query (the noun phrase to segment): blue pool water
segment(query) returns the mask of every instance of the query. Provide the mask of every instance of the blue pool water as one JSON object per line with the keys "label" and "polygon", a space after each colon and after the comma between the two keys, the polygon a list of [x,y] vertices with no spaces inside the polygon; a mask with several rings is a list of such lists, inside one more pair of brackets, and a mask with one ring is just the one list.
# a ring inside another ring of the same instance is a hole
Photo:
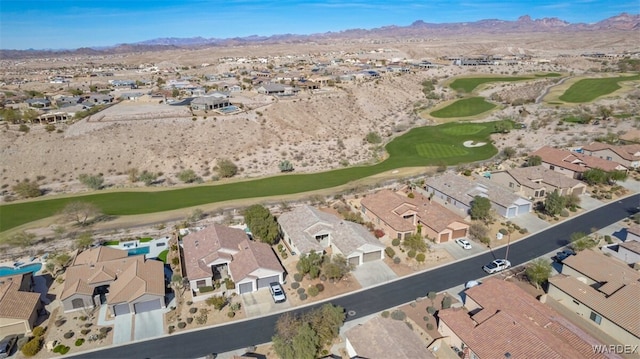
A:
{"label": "blue pool water", "polygon": [[128,250],[128,255],[131,256],[143,254],[149,254],[150,250],[150,248],[149,246],[145,246],[143,247],[139,247],[131,249]]}
{"label": "blue pool water", "polygon": [[31,272],[35,273],[39,271],[42,267],[42,263],[35,263],[26,265],[23,266],[18,268],[4,267],[0,267],[0,277],[5,276],[20,274]]}

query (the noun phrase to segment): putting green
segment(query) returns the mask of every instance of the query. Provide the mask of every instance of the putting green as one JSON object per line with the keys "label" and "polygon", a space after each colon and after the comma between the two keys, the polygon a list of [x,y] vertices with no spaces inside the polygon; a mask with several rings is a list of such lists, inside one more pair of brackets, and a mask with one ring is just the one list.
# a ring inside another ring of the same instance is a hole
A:
{"label": "putting green", "polygon": [[445,133],[456,136],[460,136],[473,135],[482,131],[485,127],[481,125],[471,124],[462,125],[455,127],[445,128],[441,131]]}
{"label": "putting green", "polygon": [[573,84],[559,97],[560,100],[571,103],[581,103],[593,101],[599,97],[613,93],[621,88],[618,82],[627,81],[640,80],[640,75],[636,75],[634,76],[625,76],[601,78],[582,79]]}
{"label": "putting green", "polygon": [[427,158],[449,158],[459,156],[463,156],[469,153],[463,148],[453,145],[433,143],[424,143],[416,145],[416,149],[418,154],[422,157]]}
{"label": "putting green", "polygon": [[482,97],[471,97],[458,100],[438,110],[431,112],[430,115],[437,118],[455,118],[475,116],[493,109],[497,106],[496,105],[488,102]]}

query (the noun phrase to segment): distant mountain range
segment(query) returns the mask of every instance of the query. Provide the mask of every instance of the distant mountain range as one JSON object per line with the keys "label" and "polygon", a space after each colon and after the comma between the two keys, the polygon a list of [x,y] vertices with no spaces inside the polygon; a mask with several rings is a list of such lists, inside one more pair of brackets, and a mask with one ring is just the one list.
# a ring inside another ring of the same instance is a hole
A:
{"label": "distant mountain range", "polygon": [[398,26],[394,25],[371,29],[351,29],[338,32],[330,32],[307,35],[285,34],[266,36],[251,36],[221,39],[197,37],[187,38],[160,38],[129,44],[120,44],[110,47],[81,48],[72,50],[0,50],[0,58],[11,59],[75,55],[100,55],[149,51],[159,51],[173,49],[209,47],[214,46],[234,46],[250,44],[271,44],[286,43],[323,42],[339,40],[385,38],[419,37],[485,33],[489,34],[594,31],[612,30],[621,31],[640,31],[640,14],[631,14],[623,13],[598,22],[590,24],[582,23],[570,23],[555,17],[551,18],[533,19],[529,15],[522,16],[515,21],[508,21],[496,19],[489,19],[472,22],[444,23],[429,23],[419,20],[407,26]]}

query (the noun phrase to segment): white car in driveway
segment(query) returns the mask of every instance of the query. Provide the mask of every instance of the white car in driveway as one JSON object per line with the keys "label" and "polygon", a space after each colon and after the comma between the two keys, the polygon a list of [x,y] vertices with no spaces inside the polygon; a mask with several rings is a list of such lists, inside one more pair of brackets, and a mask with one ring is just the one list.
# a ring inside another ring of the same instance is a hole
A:
{"label": "white car in driveway", "polygon": [[496,273],[504,270],[510,267],[512,265],[511,264],[508,260],[504,259],[497,259],[493,261],[484,266],[483,267],[482,269],[486,272],[490,274]]}
{"label": "white car in driveway", "polygon": [[279,303],[284,302],[286,301],[286,297],[282,287],[279,282],[271,282],[269,286],[270,291],[272,296],[275,303]]}
{"label": "white car in driveway", "polygon": [[467,250],[472,249],[471,243],[467,240],[463,238],[459,238],[454,241],[458,244],[458,245]]}

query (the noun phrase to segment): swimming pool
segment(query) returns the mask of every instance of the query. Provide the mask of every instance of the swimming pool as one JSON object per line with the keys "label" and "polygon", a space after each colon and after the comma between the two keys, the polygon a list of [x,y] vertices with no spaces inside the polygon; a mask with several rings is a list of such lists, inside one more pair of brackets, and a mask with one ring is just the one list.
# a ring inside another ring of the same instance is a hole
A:
{"label": "swimming pool", "polygon": [[42,263],[31,263],[33,264],[24,265],[18,268],[4,267],[0,267],[0,277],[5,276],[20,274],[31,272],[35,274],[37,272],[42,268]]}
{"label": "swimming pool", "polygon": [[148,246],[141,246],[143,247],[139,247],[131,249],[128,250],[128,255],[131,256],[143,254],[149,254],[150,250],[150,247]]}

